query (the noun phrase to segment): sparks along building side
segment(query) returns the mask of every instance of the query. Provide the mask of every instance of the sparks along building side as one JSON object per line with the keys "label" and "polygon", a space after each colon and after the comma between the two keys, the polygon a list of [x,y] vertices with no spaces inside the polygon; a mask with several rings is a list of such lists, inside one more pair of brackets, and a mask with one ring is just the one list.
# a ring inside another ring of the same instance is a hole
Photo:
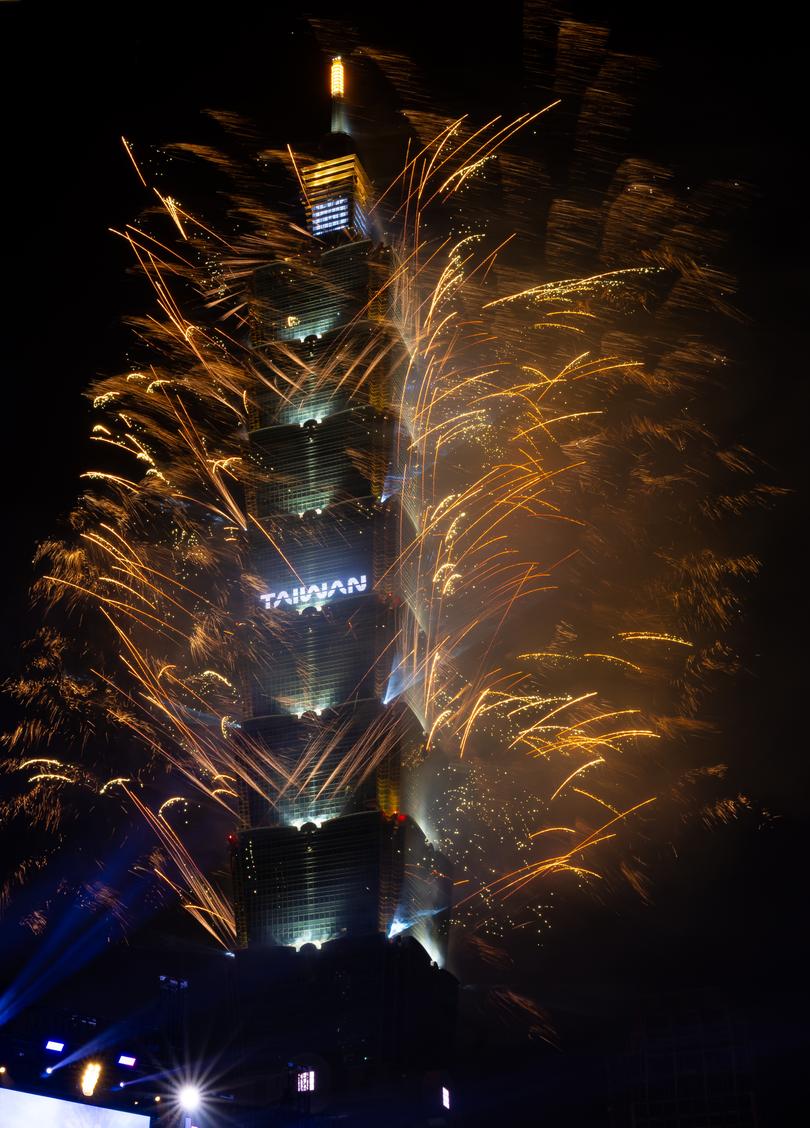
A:
{"label": "sparks along building side", "polygon": [[282,628],[269,646],[271,661],[247,672],[244,732],[280,768],[287,780],[278,793],[267,797],[260,786],[241,787],[240,828],[233,851],[237,932],[241,947],[317,945],[345,937],[413,935],[433,958],[443,963],[451,887],[447,864],[401,805],[401,761],[424,740],[420,725],[403,704],[384,702],[396,629],[398,597],[391,578],[400,540],[399,514],[384,496],[396,439],[396,400],[408,359],[391,315],[393,254],[382,238],[373,207],[373,191],[347,129],[342,59],[331,64],[332,131],[322,143],[323,159],[297,170],[312,248],[295,258],[278,260],[255,272],[252,287],[252,347],[286,359],[290,367],[252,406],[249,435],[252,458],[261,468],[261,481],[247,492],[247,507],[252,521],[251,568],[266,586],[260,603]]}

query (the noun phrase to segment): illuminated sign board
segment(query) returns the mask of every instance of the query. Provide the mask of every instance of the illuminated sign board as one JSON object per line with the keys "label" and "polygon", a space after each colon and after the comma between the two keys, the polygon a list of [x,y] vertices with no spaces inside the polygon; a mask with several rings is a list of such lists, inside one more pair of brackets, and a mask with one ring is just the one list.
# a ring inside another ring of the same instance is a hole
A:
{"label": "illuminated sign board", "polygon": [[14,1090],[2,1087],[0,1091],[0,1128],[20,1128],[24,1125],[34,1125],[38,1128],[118,1128],[150,1128],[151,1118],[144,1115],[49,1097]]}
{"label": "illuminated sign board", "polygon": [[291,587],[289,591],[283,590],[264,593],[260,598],[266,609],[277,608],[283,604],[303,610],[307,606],[320,606],[340,595],[346,596],[365,592],[368,588],[367,574],[362,574],[358,577],[351,577],[345,580],[339,579],[325,580],[317,583]]}

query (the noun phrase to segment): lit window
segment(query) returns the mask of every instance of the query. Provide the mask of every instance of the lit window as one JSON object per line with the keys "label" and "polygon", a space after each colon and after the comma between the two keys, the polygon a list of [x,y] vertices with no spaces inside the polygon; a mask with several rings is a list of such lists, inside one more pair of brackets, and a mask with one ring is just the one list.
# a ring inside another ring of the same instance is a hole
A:
{"label": "lit window", "polygon": [[311,1070],[307,1071],[300,1071],[297,1076],[297,1092],[311,1092],[315,1090],[315,1072]]}

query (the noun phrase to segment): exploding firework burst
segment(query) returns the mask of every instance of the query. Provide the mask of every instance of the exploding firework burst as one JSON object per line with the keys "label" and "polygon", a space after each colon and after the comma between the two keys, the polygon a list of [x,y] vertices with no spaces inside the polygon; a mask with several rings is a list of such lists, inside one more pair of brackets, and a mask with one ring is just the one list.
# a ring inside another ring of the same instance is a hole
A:
{"label": "exploding firework burst", "polygon": [[[299,795],[325,802],[351,793],[382,763],[414,716],[424,736],[406,769],[407,806],[456,864],[455,919],[475,931],[547,926],[550,891],[622,875],[643,893],[643,845],[697,803],[706,817],[726,819],[748,801],[712,791],[723,779],[712,745],[711,690],[739,667],[733,632],[757,560],[722,529],[778,492],[757,482],[751,452],[715,438],[701,400],[706,385],[724,386],[729,361],[714,342],[718,325],[732,317],[733,280],[708,262],[722,247],[722,211],[739,193],[730,185],[709,185],[683,199],[665,169],[637,160],[612,161],[597,132],[605,93],[622,85],[621,65],[604,55],[602,81],[585,91],[568,192],[551,193],[540,167],[545,130],[558,100],[514,119],[444,119],[415,96],[401,58],[365,50],[405,103],[408,145],[402,169],[373,205],[390,239],[364,315],[372,328],[362,341],[346,332],[310,361],[284,340],[256,341],[253,284],[257,268],[286,259],[305,273],[311,236],[265,199],[268,171],[306,193],[305,156],[288,149],[238,157],[201,146],[180,146],[231,183],[231,210],[221,232],[187,210],[168,187],[153,188],[154,209],[120,233],[154,292],[158,312],[135,322],[143,363],[93,386],[94,440],[114,455],[107,468],[89,471],[67,535],[41,545],[35,594],[48,615],[25,674],[12,687],[26,714],[6,740],[6,769],[19,784],[6,811],[59,842],[87,806],[113,826],[135,813],[156,835],[149,868],[223,946],[233,945],[233,910],[183,834],[181,815],[197,803],[226,830],[237,825],[239,787],[256,790],[272,805]],[[289,660],[313,702],[316,673],[297,652],[295,617],[251,569],[256,537],[296,573],[297,540],[288,523],[253,518],[250,497],[263,488],[290,488],[246,440],[257,413],[306,421],[320,405],[378,396],[374,377],[395,355],[398,380],[385,404],[393,452],[381,481],[372,466],[359,466],[398,526],[398,551],[377,584],[397,600],[397,627],[374,672],[387,708],[349,748],[339,722],[309,710],[310,740],[293,769],[240,727],[251,673]],[[581,189],[587,153],[599,153],[599,188]],[[217,115],[223,130],[242,145],[249,134],[231,115]],[[129,141],[123,144],[147,191],[153,179]],[[53,844],[18,865],[12,885],[48,856]],[[529,207],[537,184],[545,193],[541,210]]]}

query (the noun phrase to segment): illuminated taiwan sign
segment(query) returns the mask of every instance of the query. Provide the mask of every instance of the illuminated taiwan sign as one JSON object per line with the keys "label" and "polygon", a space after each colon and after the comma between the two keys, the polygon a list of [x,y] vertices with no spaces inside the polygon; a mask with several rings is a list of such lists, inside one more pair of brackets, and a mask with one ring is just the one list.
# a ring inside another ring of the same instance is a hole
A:
{"label": "illuminated taiwan sign", "polygon": [[297,1090],[299,1093],[315,1091],[316,1086],[315,1081],[315,1073],[312,1069],[305,1071],[299,1071],[297,1077]]}
{"label": "illuminated taiwan sign", "polygon": [[302,611],[308,606],[318,607],[340,596],[349,596],[366,592],[369,586],[367,574],[363,573],[358,577],[353,576],[346,579],[336,578],[317,582],[264,593],[260,598],[266,609],[277,608],[281,606],[295,607]]}

